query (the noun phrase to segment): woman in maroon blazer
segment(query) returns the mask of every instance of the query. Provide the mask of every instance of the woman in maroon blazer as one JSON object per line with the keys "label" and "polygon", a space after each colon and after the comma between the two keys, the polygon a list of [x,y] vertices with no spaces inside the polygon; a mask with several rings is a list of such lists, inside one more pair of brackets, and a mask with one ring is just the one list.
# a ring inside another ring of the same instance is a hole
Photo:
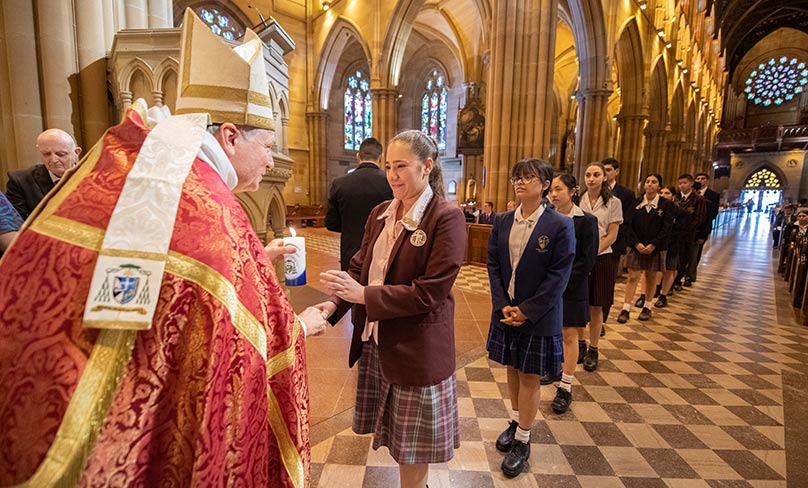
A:
{"label": "woman in maroon blazer", "polygon": [[391,455],[399,464],[401,487],[423,487],[428,480],[428,464],[448,462],[459,445],[459,434],[455,372],[454,299],[451,290],[464,258],[466,243],[465,220],[461,211],[445,199],[437,146],[431,138],[414,129],[397,134],[388,144],[385,171],[395,199],[378,205],[369,216],[360,250],[353,258],[348,272],[333,270],[321,274],[322,280],[334,295],[317,306],[333,325],[353,306],[352,319],[354,326],[349,362],[351,366],[359,360],[359,373],[353,429],[358,434],[374,433],[373,447],[387,446]]}

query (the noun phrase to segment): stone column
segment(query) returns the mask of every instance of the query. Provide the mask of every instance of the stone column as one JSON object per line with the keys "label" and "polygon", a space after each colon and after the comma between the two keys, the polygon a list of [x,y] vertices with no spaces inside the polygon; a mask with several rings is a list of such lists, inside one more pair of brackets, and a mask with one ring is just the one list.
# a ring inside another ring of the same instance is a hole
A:
{"label": "stone column", "polygon": [[44,100],[44,108],[45,124],[47,128],[59,128],[71,134],[80,135],[79,124],[74,122],[74,103],[77,111],[79,97],[78,93],[79,85],[76,74],[78,70],[75,31],[72,4],[63,0],[38,0],[37,5],[38,42],[41,82],[41,90]]}
{"label": "stone column", "polygon": [[173,17],[171,3],[169,0],[148,0],[148,27],[152,29],[167,28],[173,27]]}
{"label": "stone column", "polygon": [[309,176],[310,204],[317,204],[326,205],[328,196],[327,193],[327,131],[328,114],[325,112],[307,112],[306,116],[309,144]]}
{"label": "stone column", "polygon": [[608,99],[612,92],[611,90],[579,90],[577,95],[578,107],[573,174],[579,182],[583,183],[583,175],[588,164],[608,157],[608,126],[607,109]]}
{"label": "stone column", "polygon": [[148,0],[124,0],[126,25],[126,28],[131,29],[144,29],[149,28],[149,17]]}
{"label": "stone column", "polygon": [[289,128],[289,118],[284,116],[281,120],[282,130],[281,151],[285,154],[289,154],[288,138]]}
{"label": "stone column", "polygon": [[380,141],[386,150],[387,142],[398,132],[397,128],[398,112],[398,93],[395,89],[385,88],[371,88],[372,100],[372,136]]}
{"label": "stone column", "polygon": [[558,0],[499,0],[492,5],[491,49],[489,78],[486,100],[486,127],[484,157],[487,180],[484,199],[494,202],[496,208],[504,208],[513,191],[509,182],[510,167],[518,160],[529,157],[547,159],[549,154],[553,107],[553,79],[556,27],[558,20]]}
{"label": "stone column", "polygon": [[646,115],[618,115],[618,126],[620,129],[620,137],[616,154],[616,158],[620,164],[620,172],[619,179],[622,184],[636,192],[638,188],[638,183],[642,177],[640,174],[641,166],[641,156],[643,152],[643,132],[645,124],[648,118]]}
{"label": "stone column", "polygon": [[682,151],[682,154],[679,174],[686,173],[693,174],[695,166],[695,160],[697,153],[697,151],[695,147],[691,145],[687,145]]}
{"label": "stone column", "polygon": [[646,140],[644,150],[642,173],[641,178],[650,173],[658,173],[663,175],[663,183],[667,185],[671,179],[665,177],[664,172],[664,163],[667,135],[668,131],[661,129],[652,129],[645,131]]}
{"label": "stone column", "polygon": [[669,139],[666,146],[665,166],[663,168],[663,177],[667,178],[673,185],[681,173],[681,164],[680,166],[682,145],[679,139],[680,136],[671,134],[668,138]]}
{"label": "stone column", "polygon": [[77,27],[76,25],[81,102],[81,117],[82,121],[80,143],[88,150],[102,135],[109,126],[109,115],[107,97],[107,85],[104,12],[102,2],[95,0],[77,0],[75,4]]}
{"label": "stone column", "polygon": [[33,5],[30,0],[6,0],[0,3],[0,18],[3,38],[0,38],[0,55],[4,59],[0,66],[0,109],[3,120],[3,155],[4,160],[0,162],[5,170],[14,170],[31,166],[39,160],[35,145],[35,139],[43,128],[43,118],[39,88],[40,82],[36,60],[37,56],[36,47],[37,43]]}

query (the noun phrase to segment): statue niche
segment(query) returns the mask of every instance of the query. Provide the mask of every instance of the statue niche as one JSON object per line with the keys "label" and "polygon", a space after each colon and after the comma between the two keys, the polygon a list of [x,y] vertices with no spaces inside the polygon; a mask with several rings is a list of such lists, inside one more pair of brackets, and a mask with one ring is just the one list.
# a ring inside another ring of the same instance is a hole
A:
{"label": "statue niche", "polygon": [[466,102],[463,108],[459,111],[458,118],[458,141],[457,150],[458,154],[471,155],[478,155],[483,154],[484,144],[485,119],[483,105],[480,97],[479,88],[476,83],[468,83]]}

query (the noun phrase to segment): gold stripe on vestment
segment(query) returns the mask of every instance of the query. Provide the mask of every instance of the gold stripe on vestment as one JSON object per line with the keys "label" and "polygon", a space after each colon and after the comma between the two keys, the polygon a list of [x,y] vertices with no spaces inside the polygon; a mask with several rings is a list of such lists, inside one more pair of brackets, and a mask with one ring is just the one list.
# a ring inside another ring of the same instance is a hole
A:
{"label": "gold stripe on vestment", "polygon": [[55,437],[43,461],[31,478],[16,486],[28,488],[63,486],[76,486],[81,480],[86,463],[93,449],[97,437],[103,425],[131,357],[135,341],[136,331],[101,330],[99,333]]}
{"label": "gold stripe on vestment", "polygon": [[284,419],[282,415],[280,406],[268,383],[267,385],[268,417],[270,426],[277,440],[283,464],[295,488],[303,488],[305,483],[305,472],[300,454],[297,450],[289,432]]}

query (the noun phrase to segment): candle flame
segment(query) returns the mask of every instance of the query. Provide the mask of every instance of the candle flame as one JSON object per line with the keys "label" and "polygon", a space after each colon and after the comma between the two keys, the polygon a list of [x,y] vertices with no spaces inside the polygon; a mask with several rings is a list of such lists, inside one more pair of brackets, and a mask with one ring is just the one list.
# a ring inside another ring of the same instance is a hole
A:
{"label": "candle flame", "polygon": [[296,237],[296,233],[294,228],[293,227],[289,227],[289,230],[292,237]]}

